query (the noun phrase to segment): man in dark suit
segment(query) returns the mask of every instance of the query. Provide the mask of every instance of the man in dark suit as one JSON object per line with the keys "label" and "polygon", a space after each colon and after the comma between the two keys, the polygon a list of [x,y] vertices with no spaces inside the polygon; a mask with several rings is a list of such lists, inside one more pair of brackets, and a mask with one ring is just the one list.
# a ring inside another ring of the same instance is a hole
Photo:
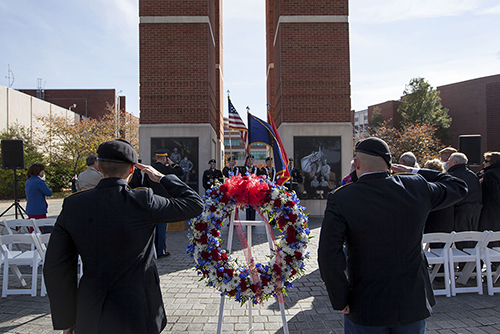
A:
{"label": "man in dark suit", "polygon": [[223,176],[221,171],[217,169],[216,168],[216,161],[215,159],[211,159],[208,163],[209,165],[209,169],[205,170],[202,178],[203,182],[203,186],[205,190],[209,189],[214,185],[216,180],[218,180],[221,184],[223,181]]}
{"label": "man in dark suit", "polygon": [[[155,195],[151,189],[130,189],[127,184],[137,159],[135,149],[125,140],[113,140],[100,145],[98,151],[99,167],[104,177],[95,188],[72,195],[65,199],[49,242],[44,265],[44,276],[49,297],[54,329],[63,329],[65,333],[73,333],[76,326],[78,334],[122,333],[133,334],[139,333],[158,334],[166,326],[166,318],[159,283],[158,273],[153,258],[153,234],[156,224],[189,219],[202,213],[203,204],[198,194],[173,175],[163,175],[150,166],[137,165],[152,181],[159,182],[173,198],[166,198]],[[78,254],[82,259],[84,272],[78,284],[77,280]]]}
{"label": "man in dark suit", "polygon": [[[345,333],[389,333],[396,329],[400,333],[425,333],[425,320],[431,313],[431,308],[435,303],[421,242],[426,218],[430,211],[452,205],[464,198],[467,192],[466,184],[461,180],[437,171],[420,169],[417,174],[405,174],[390,176],[388,170],[391,166],[391,155],[387,144],[379,138],[371,137],[357,143],[355,162],[358,180],[329,194],[319,242],[318,259],[321,276],[326,286],[333,308],[345,314],[344,319]],[[410,167],[395,164],[392,169],[398,172],[413,171]],[[344,241],[347,249],[347,261],[343,251]],[[344,272],[347,265],[347,278]]]}
{"label": "man in dark suit", "polygon": [[265,175],[269,181],[270,180],[272,182],[276,182],[276,178],[277,174],[276,175],[276,170],[273,166],[272,168],[272,159],[271,157],[267,157],[265,160],[266,165],[260,169],[258,175]]}
{"label": "man in dark suit", "polygon": [[[183,176],[183,171],[181,167],[173,164],[173,162],[168,158],[168,149],[160,149],[155,151],[155,157],[156,161],[152,167],[164,175],[174,174],[180,178]],[[170,254],[167,250],[166,240],[167,224],[156,224],[155,244],[157,256],[159,258],[169,256]],[[167,190],[158,183],[153,181],[146,175],[144,179],[144,186],[152,189],[155,194],[164,197],[171,197]]]}

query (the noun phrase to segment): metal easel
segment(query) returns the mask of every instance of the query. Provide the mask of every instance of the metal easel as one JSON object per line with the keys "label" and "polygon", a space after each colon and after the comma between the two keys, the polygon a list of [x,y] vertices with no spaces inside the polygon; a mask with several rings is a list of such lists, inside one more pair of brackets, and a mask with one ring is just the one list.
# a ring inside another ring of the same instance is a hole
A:
{"label": "metal easel", "polygon": [[[247,236],[248,246],[251,250],[252,244],[252,226],[261,226],[265,227],[268,244],[271,251],[274,247],[274,245],[270,233],[270,229],[266,225],[267,223],[263,220],[257,220],[253,221],[245,220],[240,220],[242,226],[247,226]],[[232,243],[234,232],[234,224],[235,216],[237,208],[231,213],[230,220],[229,230],[228,237],[228,244],[227,249],[229,255],[232,249]],[[221,334],[222,329],[223,315],[224,310],[225,294],[221,296],[218,319],[217,334]],[[281,314],[284,334],[289,334],[285,312],[284,305],[283,303],[278,303],[280,307]],[[248,333],[253,333],[252,303],[247,301],[248,307]]]}

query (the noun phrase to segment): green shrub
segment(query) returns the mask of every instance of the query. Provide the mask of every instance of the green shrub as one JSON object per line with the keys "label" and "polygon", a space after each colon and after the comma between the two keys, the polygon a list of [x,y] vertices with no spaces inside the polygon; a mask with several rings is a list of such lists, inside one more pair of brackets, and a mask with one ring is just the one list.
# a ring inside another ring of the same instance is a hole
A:
{"label": "green shrub", "polygon": [[73,168],[71,163],[63,162],[53,162],[45,168],[47,186],[54,192],[59,192],[63,190],[63,188],[71,188],[71,179],[73,175]]}

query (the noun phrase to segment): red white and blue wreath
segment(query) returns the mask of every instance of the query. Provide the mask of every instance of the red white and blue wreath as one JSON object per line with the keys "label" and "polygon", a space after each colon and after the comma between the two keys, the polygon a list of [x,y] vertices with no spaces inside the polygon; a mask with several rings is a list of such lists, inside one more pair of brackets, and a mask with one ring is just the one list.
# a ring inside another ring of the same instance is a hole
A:
{"label": "red white and blue wreath", "polygon": [[[207,191],[207,195],[202,197],[205,204],[205,209],[201,215],[189,221],[190,231],[188,235],[190,241],[187,247],[187,254],[194,259],[196,263],[195,270],[207,281],[207,285],[215,288],[223,294],[233,297],[243,305],[247,301],[251,300],[253,304],[260,303],[272,296],[277,296],[279,301],[285,292],[285,288],[293,288],[292,281],[305,273],[305,259],[310,257],[306,250],[309,238],[310,231],[307,227],[308,218],[295,193],[289,193],[285,188],[253,174],[243,176],[239,174],[228,179],[222,184],[217,184]],[[250,205],[269,216],[269,221],[273,221],[274,228],[282,232],[275,242],[278,253],[274,250],[268,263],[256,263],[252,260],[248,263],[239,263],[228,254],[226,250],[221,247],[221,229],[224,221],[236,208],[245,208]]]}

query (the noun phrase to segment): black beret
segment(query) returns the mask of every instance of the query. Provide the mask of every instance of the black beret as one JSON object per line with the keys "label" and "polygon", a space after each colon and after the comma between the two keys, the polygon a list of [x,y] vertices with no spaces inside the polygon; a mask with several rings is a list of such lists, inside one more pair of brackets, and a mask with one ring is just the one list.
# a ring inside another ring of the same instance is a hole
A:
{"label": "black beret", "polygon": [[209,160],[208,164],[209,162],[209,164],[213,162],[214,163],[216,163],[216,160],[214,159],[210,159],[212,160]]}
{"label": "black beret", "polygon": [[390,150],[386,142],[380,138],[374,137],[370,137],[360,141],[356,145],[355,152],[359,152],[364,153],[369,155],[378,156],[382,157],[386,162],[389,167],[392,161]]}
{"label": "black beret", "polygon": [[154,153],[158,156],[168,156],[168,149],[158,149],[160,150],[156,150]]}
{"label": "black beret", "polygon": [[248,158],[254,158],[254,156],[253,155],[249,155]]}
{"label": "black beret", "polygon": [[269,161],[273,159],[271,157],[267,157],[265,160],[265,161]]}
{"label": "black beret", "polygon": [[293,161],[293,158],[289,158],[289,161]]}
{"label": "black beret", "polygon": [[231,156],[227,159],[230,160],[236,160],[234,156]]}
{"label": "black beret", "polygon": [[115,139],[117,140],[108,141],[101,144],[98,148],[97,152],[98,156],[98,160],[102,161],[106,161],[122,163],[129,163],[136,164],[138,161],[137,154],[134,148],[128,141],[121,139]]}

